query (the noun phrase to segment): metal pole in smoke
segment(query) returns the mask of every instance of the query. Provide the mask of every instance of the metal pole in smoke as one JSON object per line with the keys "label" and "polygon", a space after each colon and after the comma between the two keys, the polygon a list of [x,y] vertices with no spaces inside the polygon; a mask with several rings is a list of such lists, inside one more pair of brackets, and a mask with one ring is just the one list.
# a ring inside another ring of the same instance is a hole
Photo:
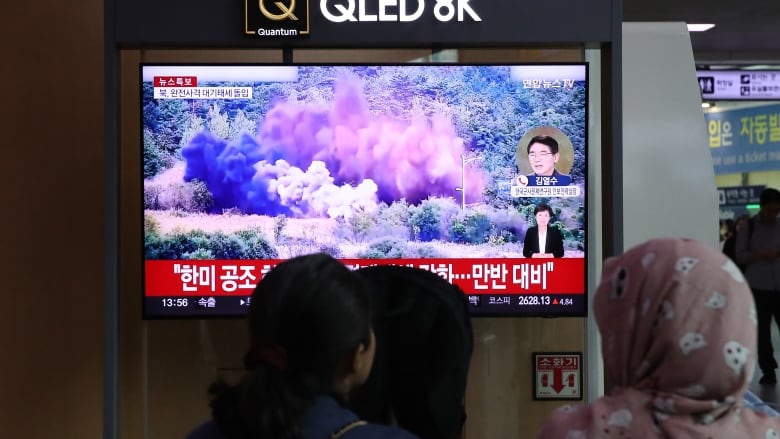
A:
{"label": "metal pole in smoke", "polygon": [[454,189],[461,192],[461,207],[464,211],[466,203],[465,200],[466,195],[465,194],[465,168],[467,163],[474,161],[483,159],[483,156],[477,156],[466,158],[466,154],[462,154],[461,157],[462,166],[461,167],[461,186]]}

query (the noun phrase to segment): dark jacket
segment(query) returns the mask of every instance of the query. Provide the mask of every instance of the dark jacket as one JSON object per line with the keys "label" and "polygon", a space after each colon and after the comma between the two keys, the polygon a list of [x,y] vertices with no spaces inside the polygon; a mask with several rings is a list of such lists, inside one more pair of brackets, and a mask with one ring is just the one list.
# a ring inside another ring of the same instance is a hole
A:
{"label": "dark jacket", "polygon": [[[326,396],[322,396],[317,398],[314,406],[302,416],[299,424],[302,439],[328,439],[331,435],[345,426],[359,419],[356,414],[342,406],[333,398]],[[347,430],[339,439],[418,439],[414,435],[398,428],[386,425],[372,424],[367,424]],[[186,439],[226,439],[219,431],[214,421],[208,421],[197,428],[188,435]]]}
{"label": "dark jacket", "polygon": [[[560,173],[555,167],[551,176],[560,177],[565,177],[569,178],[571,177],[567,174]],[[526,175],[529,177],[542,177],[534,173]]]}
{"label": "dark jacket", "polygon": [[[555,227],[548,226],[546,238],[545,253],[552,253],[557,258],[563,257],[564,252],[563,243],[563,236],[559,229]],[[528,229],[524,238],[523,255],[526,257],[530,258],[533,253],[540,253],[539,243],[538,226],[533,226]]]}

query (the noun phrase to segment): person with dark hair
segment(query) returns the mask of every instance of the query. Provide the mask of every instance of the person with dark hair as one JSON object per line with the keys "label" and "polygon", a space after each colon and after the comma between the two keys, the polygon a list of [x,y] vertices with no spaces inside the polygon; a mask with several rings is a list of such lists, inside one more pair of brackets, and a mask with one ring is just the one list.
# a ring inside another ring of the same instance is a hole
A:
{"label": "person with dark hair", "polygon": [[[726,220],[725,224],[726,230],[722,246],[723,253],[725,254],[736,263],[737,263],[736,254],[736,246],[737,234],[740,230],[743,233],[750,233],[749,229],[750,215],[744,214],[739,216],[736,220]],[[746,268],[741,264],[737,264],[742,269]]]}
{"label": "person with dark hair", "polygon": [[461,439],[466,418],[465,397],[474,337],[467,298],[462,289],[430,270],[414,267],[394,265],[374,265],[359,268],[355,271],[372,285],[371,291],[376,339],[376,353],[372,371],[368,380],[351,394],[349,404],[362,419],[382,424],[392,423],[424,439]]}
{"label": "person with dark hair", "polygon": [[724,241],[730,236],[733,236],[736,231],[736,224],[735,220],[731,219],[724,220],[719,220],[719,228],[720,242],[722,247]]}
{"label": "person with dark hair", "polygon": [[778,365],[775,359],[771,338],[771,323],[773,318],[780,325],[780,257],[780,223],[777,218],[780,213],[780,191],[773,188],[767,188],[762,191],[759,201],[760,208],[758,214],[750,220],[751,232],[747,234],[738,229],[735,252],[738,263],[744,266],[744,272],[753,293],[758,313],[758,365],[763,373],[758,383],[767,385],[776,384],[777,380],[775,370]]}
{"label": "person with dark hair", "polygon": [[551,136],[539,135],[532,138],[527,145],[528,160],[534,172],[531,176],[541,177],[544,176],[553,176],[557,177],[566,176],[558,171],[555,166],[560,157],[558,141]]}
{"label": "person with dark hair", "polygon": [[553,212],[551,207],[542,203],[536,206],[534,210],[536,225],[527,229],[524,239],[523,255],[528,258],[560,258],[564,256],[563,237],[561,232],[558,228],[548,226],[553,216]]}
{"label": "person with dark hair", "polygon": [[415,439],[414,435],[396,427],[367,423],[347,408],[350,393],[367,379],[372,368],[376,342],[372,327],[372,316],[368,286],[362,278],[335,259],[324,253],[296,257],[280,263],[262,278],[253,292],[248,318],[251,344],[244,358],[246,373],[238,385],[232,386],[220,380],[210,386],[212,419],[189,434],[188,439],[358,439],[362,438]]}

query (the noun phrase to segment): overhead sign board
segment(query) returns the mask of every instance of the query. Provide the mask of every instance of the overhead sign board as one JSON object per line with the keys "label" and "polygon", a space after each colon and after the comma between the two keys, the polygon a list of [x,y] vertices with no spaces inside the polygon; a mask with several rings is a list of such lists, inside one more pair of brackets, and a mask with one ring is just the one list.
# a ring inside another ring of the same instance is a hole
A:
{"label": "overhead sign board", "polygon": [[712,154],[714,170],[716,175],[762,171],[774,171],[780,169],[780,105],[767,105],[731,110],[706,112],[704,117],[708,133],[708,141]]}
{"label": "overhead sign board", "polygon": [[760,200],[760,193],[767,187],[764,185],[752,185],[748,186],[743,186],[721,187],[717,187],[720,206],[729,206],[738,205],[759,204]]}
{"label": "overhead sign board", "polygon": [[763,70],[759,71],[745,70],[697,70],[697,76],[703,100],[773,100],[780,99],[780,70]]}

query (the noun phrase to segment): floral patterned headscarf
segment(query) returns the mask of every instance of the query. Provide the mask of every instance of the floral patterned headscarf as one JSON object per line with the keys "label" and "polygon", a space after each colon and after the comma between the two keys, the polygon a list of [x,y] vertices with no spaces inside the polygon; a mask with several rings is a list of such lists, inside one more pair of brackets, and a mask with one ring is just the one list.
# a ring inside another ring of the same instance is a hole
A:
{"label": "floral patterned headscarf", "polygon": [[541,430],[538,437],[575,439],[590,438],[780,438],[780,420],[741,407],[741,401],[751,379],[755,363],[756,331],[756,314],[751,292],[739,269],[718,250],[694,240],[678,238],[662,238],[648,241],[605,261],[601,280],[594,298],[594,312],[602,338],[602,352],[606,373],[615,385],[610,395],[599,399],[588,406],[564,406],[553,413]]}

